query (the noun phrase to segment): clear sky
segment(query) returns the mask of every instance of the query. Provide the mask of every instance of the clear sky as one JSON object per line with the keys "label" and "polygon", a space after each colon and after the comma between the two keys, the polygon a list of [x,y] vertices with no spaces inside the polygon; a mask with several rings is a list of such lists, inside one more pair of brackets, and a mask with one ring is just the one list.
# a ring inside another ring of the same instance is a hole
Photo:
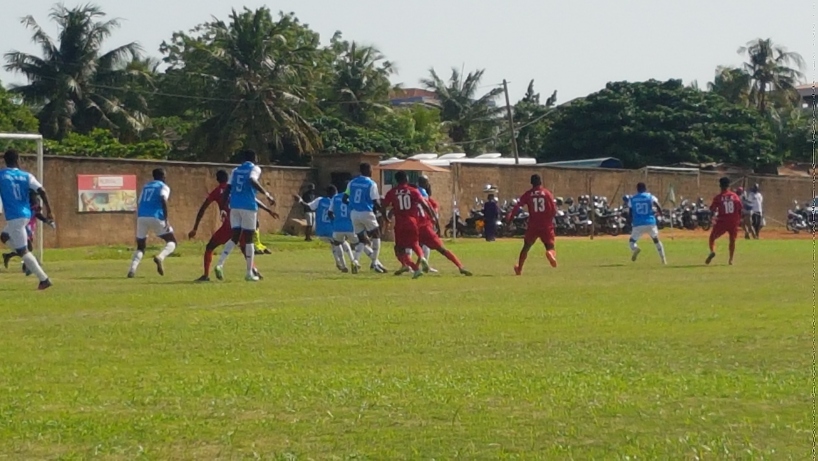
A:
{"label": "clear sky", "polygon": [[[268,6],[273,10],[291,11],[321,34],[325,43],[337,29],[344,32],[345,38],[377,46],[401,71],[393,80],[411,88],[434,67],[440,75],[448,77],[451,67],[486,70],[483,85],[509,80],[512,103],[522,96],[531,78],[544,99],[556,88],[559,103],[600,90],[608,81],[681,78],[687,83],[696,79],[702,87],[712,79],[717,65],[739,65],[742,59],[736,52],[740,46],[755,38],[770,38],[805,57],[807,82],[815,81],[815,45],[816,9],[813,1],[803,0],[610,0],[332,0],[280,0],[275,2],[207,0],[95,0],[109,15],[124,19],[123,27],[111,38],[110,47],[137,40],[150,55],[159,56],[158,45],[176,30],[186,30],[213,17],[226,18],[232,8]],[[52,33],[47,16],[53,0],[3,1],[0,18],[0,51],[18,50],[37,53],[19,19],[30,13]],[[13,76],[0,69],[2,83],[24,83],[21,76]],[[69,8],[81,2],[65,1]]]}

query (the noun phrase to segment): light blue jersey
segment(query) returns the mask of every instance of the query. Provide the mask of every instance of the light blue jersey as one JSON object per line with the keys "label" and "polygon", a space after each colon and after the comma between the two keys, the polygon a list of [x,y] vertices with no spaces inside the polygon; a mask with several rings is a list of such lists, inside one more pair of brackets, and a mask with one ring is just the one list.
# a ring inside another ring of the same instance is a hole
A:
{"label": "light blue jersey", "polygon": [[371,178],[361,175],[351,180],[349,184],[346,192],[349,197],[349,207],[352,211],[363,212],[372,212],[374,209],[374,201],[380,198],[378,191],[377,184]]}
{"label": "light blue jersey", "polygon": [[154,180],[146,184],[143,188],[138,203],[137,216],[142,217],[155,218],[165,222],[166,218],[162,201],[169,199],[170,189],[163,181]]}
{"label": "light blue jersey", "polygon": [[343,194],[339,193],[332,198],[332,211],[334,215],[333,226],[333,231],[341,233],[353,233],[354,230],[350,215],[350,210],[348,205],[343,202]]}
{"label": "light blue jersey", "polygon": [[319,237],[332,237],[333,231],[333,222],[329,215],[332,205],[332,199],[325,197],[321,197],[316,199],[308,204],[309,208],[316,213],[315,235]]}
{"label": "light blue jersey", "polygon": [[256,201],[256,190],[253,186],[251,180],[259,180],[261,171],[260,168],[251,162],[246,162],[233,170],[228,184],[231,186],[229,203],[230,209],[256,211],[258,210],[258,205]]}
{"label": "light blue jersey", "polygon": [[646,226],[654,226],[657,224],[654,212],[654,203],[658,204],[658,200],[651,194],[647,192],[634,195],[630,200],[630,207],[633,227]]}
{"label": "light blue jersey", "polygon": [[0,170],[0,197],[5,215],[7,221],[18,219],[30,219],[32,216],[29,197],[29,190],[39,190],[42,186],[30,173],[14,168],[4,168]]}
{"label": "light blue jersey", "polygon": [[420,193],[423,198],[428,199],[429,197],[429,195],[426,190],[422,187],[418,187],[418,189]]}

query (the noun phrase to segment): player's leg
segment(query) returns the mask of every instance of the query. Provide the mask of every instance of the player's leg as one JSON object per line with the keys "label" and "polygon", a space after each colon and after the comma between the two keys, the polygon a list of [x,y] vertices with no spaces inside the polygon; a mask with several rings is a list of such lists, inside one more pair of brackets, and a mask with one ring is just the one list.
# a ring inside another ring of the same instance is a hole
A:
{"label": "player's leg", "polygon": [[518,264],[514,266],[514,270],[517,275],[521,275],[526,260],[529,252],[538,237],[533,231],[530,227],[526,232],[524,239],[524,243],[519,255],[518,260]]}
{"label": "player's leg", "polygon": [[214,269],[214,272],[218,280],[223,280],[223,266],[233,249],[241,244],[241,248],[245,248],[242,231],[242,221],[243,215],[241,212],[245,210],[230,209],[230,224],[232,231],[232,235],[230,240],[225,245],[218,261]]}
{"label": "player's leg", "polygon": [[16,251],[16,252],[22,259],[26,267],[37,276],[39,283],[38,290],[44,290],[53,285],[47,275],[39,264],[33,253],[28,250],[26,227],[28,219],[22,218],[7,221],[5,229],[0,234],[0,241]]}
{"label": "player's leg", "polygon": [[245,281],[257,281],[261,279],[254,273],[254,267],[255,246],[252,242],[257,220],[257,212],[249,210],[240,210],[242,215],[241,222],[242,233],[246,242],[244,246],[245,250],[246,273]]}
{"label": "player's leg", "polygon": [[641,250],[638,246],[638,241],[641,237],[645,231],[644,226],[634,226],[629,240],[629,245],[632,255],[631,260],[635,262],[640,254]]}
{"label": "player's leg", "polygon": [[733,228],[728,231],[729,237],[729,265],[733,265],[736,242],[738,235],[738,228]]}
{"label": "player's leg", "polygon": [[150,218],[139,217],[137,218],[136,241],[136,249],[132,257],[129,271],[127,275],[128,278],[133,278],[144,255],[147,235],[150,227]]}
{"label": "player's leg", "polygon": [[661,262],[663,265],[667,264],[665,250],[663,244],[659,238],[659,232],[657,226],[649,226],[648,232],[650,237],[653,241],[658,253],[660,257]]}
{"label": "player's leg", "polygon": [[706,260],[706,264],[710,264],[716,256],[715,245],[716,240],[722,236],[727,230],[723,226],[716,224],[711,231],[709,239],[709,246],[710,252]]}
{"label": "player's leg", "polygon": [[373,251],[371,268],[377,272],[383,273],[386,272],[386,268],[380,263],[379,258],[381,243],[381,232],[375,214],[371,212],[367,214],[365,222],[366,230],[371,243],[372,253]]}
{"label": "player's leg", "polygon": [[544,245],[546,250],[546,257],[549,263],[553,268],[557,268],[557,262],[555,246],[555,231],[552,227],[544,230],[540,236],[540,238]]}
{"label": "player's leg", "polygon": [[153,258],[154,263],[156,264],[157,270],[160,276],[164,276],[164,270],[163,263],[166,257],[173,253],[177,245],[177,242],[172,228],[166,222],[157,220],[156,219],[155,224],[158,228],[156,232],[159,238],[166,242],[165,246],[158,255]]}

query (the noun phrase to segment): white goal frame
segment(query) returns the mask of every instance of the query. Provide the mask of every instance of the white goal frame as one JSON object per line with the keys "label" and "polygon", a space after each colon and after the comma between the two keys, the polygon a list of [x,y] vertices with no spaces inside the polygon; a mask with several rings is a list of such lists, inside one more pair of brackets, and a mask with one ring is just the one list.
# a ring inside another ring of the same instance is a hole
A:
{"label": "white goal frame", "polygon": [[[36,176],[39,182],[44,185],[43,137],[39,134],[21,133],[0,133],[0,140],[20,140],[35,141],[37,146],[36,150],[37,156],[37,167]],[[39,259],[43,261],[44,252],[43,249],[43,241],[44,231],[42,223],[37,226],[36,239],[36,252]]]}

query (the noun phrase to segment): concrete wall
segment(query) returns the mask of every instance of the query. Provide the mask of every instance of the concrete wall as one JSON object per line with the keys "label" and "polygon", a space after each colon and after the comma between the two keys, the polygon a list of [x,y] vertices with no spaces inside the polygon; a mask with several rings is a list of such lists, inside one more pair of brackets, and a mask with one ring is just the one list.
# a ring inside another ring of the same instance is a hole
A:
{"label": "concrete wall", "polygon": [[[170,222],[180,240],[187,239],[187,234],[192,227],[199,207],[206,196],[216,186],[215,173],[220,169],[230,170],[236,165],[108,159],[47,156],[44,162],[44,185],[49,194],[57,225],[57,230],[45,229],[45,243],[46,247],[69,247],[104,244],[133,244],[135,228],[136,213],[78,213],[77,174],[132,174],[137,176],[138,189],[152,179],[151,171],[159,167],[166,169],[167,182],[171,189],[169,205]],[[278,203],[275,209],[280,215],[280,220],[274,220],[264,213],[260,218],[262,232],[277,232],[293,218],[302,216],[300,207],[293,207],[292,193],[296,193],[307,183],[315,181],[315,171],[310,168],[280,167],[262,167],[261,183],[276,197]],[[198,238],[207,240],[220,223],[216,205],[211,205],[200,226]],[[36,171],[35,159],[26,157],[23,167],[29,171]]]}

